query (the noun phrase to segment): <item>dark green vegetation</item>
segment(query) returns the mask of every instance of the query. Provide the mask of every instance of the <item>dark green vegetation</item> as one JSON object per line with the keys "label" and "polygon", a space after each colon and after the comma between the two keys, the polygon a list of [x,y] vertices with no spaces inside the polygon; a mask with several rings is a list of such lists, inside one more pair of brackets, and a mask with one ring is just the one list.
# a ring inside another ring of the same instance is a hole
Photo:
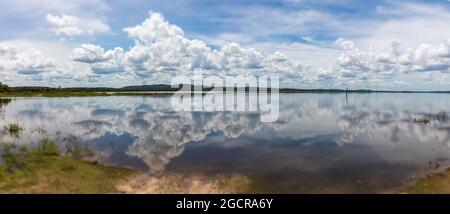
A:
{"label": "dark green vegetation", "polygon": [[102,92],[74,92],[54,91],[43,92],[25,91],[13,91],[15,92],[1,93],[0,92],[0,97],[77,97],[98,96],[110,96],[114,94],[109,94]]}
{"label": "dark green vegetation", "polygon": [[9,86],[0,82],[0,93],[5,92],[9,92],[10,90]]}
{"label": "dark green vegetation", "polygon": [[55,142],[45,137],[36,147],[18,146],[20,145],[6,143],[0,144],[1,157],[0,166],[0,193],[112,193],[117,192],[116,185],[127,176],[133,175],[137,172],[131,169],[103,166],[85,160],[81,157],[88,152],[87,148],[71,144],[62,151]]}
{"label": "dark green vegetation", "polygon": [[[178,85],[174,86],[163,84],[150,85],[132,86],[128,86],[119,88],[105,87],[65,87],[67,88],[60,87],[56,88],[48,87],[31,86],[15,87],[9,87],[5,84],[0,83],[0,97],[23,97],[42,96],[46,97],[95,96],[129,96],[152,95],[156,94],[151,92],[158,92],[158,95],[171,94],[182,89],[190,88],[190,90],[201,87],[204,92],[210,91],[215,88],[211,87],[188,85]],[[278,92],[285,93],[450,93],[450,91],[397,91],[375,90],[358,89],[354,90],[342,89],[306,89],[284,88],[280,88]],[[240,88],[235,87],[233,88],[223,88],[223,90],[232,91],[250,91],[255,92],[264,91],[271,92],[272,89],[268,88],[248,88],[250,87]]]}
{"label": "dark green vegetation", "polygon": [[15,123],[11,123],[7,125],[4,128],[6,133],[10,134],[10,135],[18,137],[20,133],[23,129],[23,127],[19,124]]}

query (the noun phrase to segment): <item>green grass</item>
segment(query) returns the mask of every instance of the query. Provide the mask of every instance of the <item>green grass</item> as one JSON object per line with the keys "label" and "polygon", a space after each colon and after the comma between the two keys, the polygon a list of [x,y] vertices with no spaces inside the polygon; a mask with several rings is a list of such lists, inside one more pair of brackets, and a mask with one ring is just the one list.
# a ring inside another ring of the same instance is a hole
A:
{"label": "green grass", "polygon": [[60,152],[59,148],[54,141],[53,141],[48,138],[44,138],[40,143],[36,151],[42,153],[43,156],[59,156],[60,154]]}
{"label": "green grass", "polygon": [[126,177],[137,173],[137,171],[130,169],[97,165],[73,158],[69,155],[62,155],[63,153],[53,141],[49,139],[43,139],[37,147],[30,148],[13,144],[1,144],[1,156],[3,161],[0,164],[0,193],[112,193],[117,192],[116,187],[117,183]]}

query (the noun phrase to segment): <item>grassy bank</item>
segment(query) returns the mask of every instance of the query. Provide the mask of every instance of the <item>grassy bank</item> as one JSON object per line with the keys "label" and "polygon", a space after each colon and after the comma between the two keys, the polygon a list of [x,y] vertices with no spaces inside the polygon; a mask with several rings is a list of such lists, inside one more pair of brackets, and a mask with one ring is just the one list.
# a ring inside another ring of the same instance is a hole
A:
{"label": "grassy bank", "polygon": [[450,192],[450,168],[441,172],[429,174],[427,177],[419,181],[413,186],[401,191],[401,193],[416,194],[449,194]]}
{"label": "grassy bank", "polygon": [[82,156],[83,150],[80,148],[71,147],[62,152],[53,141],[44,138],[37,147],[30,148],[13,144],[1,144],[0,184],[0,193],[112,193],[117,192],[116,185],[122,180],[131,175],[137,174],[137,171],[124,168],[104,166],[83,160]]}

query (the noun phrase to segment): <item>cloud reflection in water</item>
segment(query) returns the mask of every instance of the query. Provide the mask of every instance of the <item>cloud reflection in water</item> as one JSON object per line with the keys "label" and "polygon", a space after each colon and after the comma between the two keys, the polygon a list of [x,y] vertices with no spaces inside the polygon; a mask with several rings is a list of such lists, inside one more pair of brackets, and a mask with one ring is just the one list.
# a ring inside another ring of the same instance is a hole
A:
{"label": "cloud reflection in water", "polygon": [[[450,124],[449,120],[436,118],[438,113],[448,112],[450,100],[448,95],[380,94],[350,94],[348,103],[343,94],[283,94],[280,99],[280,117],[276,123],[260,123],[260,113],[224,112],[174,112],[170,106],[170,97],[97,97],[75,98],[18,98],[1,106],[3,118],[0,122],[0,128],[11,122],[18,122],[24,126],[24,131],[18,140],[4,133],[0,137],[1,142],[32,143],[40,139],[37,129],[42,128],[46,130],[46,135],[60,137],[66,135],[75,135],[80,141],[89,142],[107,136],[132,136],[128,145],[123,148],[123,155],[137,158],[147,165],[154,173],[164,170],[171,161],[182,154],[186,146],[192,143],[212,141],[219,135],[228,140],[221,140],[217,146],[230,147],[244,147],[248,144],[257,145],[259,141],[269,142],[273,139],[286,139],[299,142],[305,139],[317,139],[322,136],[334,136],[330,142],[342,147],[349,144],[380,145],[427,143],[438,143],[445,148],[450,144],[449,132]],[[428,123],[417,123],[413,121],[423,118],[429,118]],[[232,139],[238,139],[242,142],[247,138],[247,143],[232,143]],[[101,156],[107,161],[108,153],[103,151]],[[425,96],[421,101],[420,96]]]}

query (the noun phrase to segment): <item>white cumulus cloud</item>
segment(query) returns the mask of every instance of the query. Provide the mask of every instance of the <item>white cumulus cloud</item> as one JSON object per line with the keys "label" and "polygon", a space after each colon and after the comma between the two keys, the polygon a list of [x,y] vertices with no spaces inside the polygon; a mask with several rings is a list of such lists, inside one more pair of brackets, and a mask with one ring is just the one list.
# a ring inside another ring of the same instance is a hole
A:
{"label": "white cumulus cloud", "polygon": [[[74,49],[72,59],[79,62],[88,63],[92,65],[92,71],[99,74],[114,73],[108,69],[116,70],[118,66],[130,72],[138,78],[160,78],[163,76],[168,77],[179,74],[187,74],[191,72],[195,69],[202,69],[209,74],[222,75],[230,74],[253,75],[260,75],[272,73],[277,73],[282,78],[295,78],[300,79],[307,67],[300,62],[292,59],[280,53],[269,54],[263,53],[251,48],[245,48],[236,43],[231,42],[226,44],[219,49],[212,49],[204,42],[200,40],[187,38],[181,28],[166,21],[161,13],[150,12],[148,18],[142,23],[133,27],[129,27],[124,29],[130,39],[134,39],[135,43],[127,52],[123,53],[123,60],[114,60],[117,58],[111,56],[123,49],[119,48],[112,50],[104,51],[101,47],[90,44],[85,44],[78,48]],[[112,64],[101,64],[105,61],[111,61],[112,58],[116,66],[108,66]]]}
{"label": "white cumulus cloud", "polygon": [[377,50],[375,46],[371,46],[368,50],[361,50],[356,47],[353,42],[339,38],[336,43],[342,47],[343,53],[337,58],[337,62],[340,69],[346,71],[351,71],[359,73],[369,72],[374,73],[390,73],[401,72],[406,73],[418,71],[423,72],[431,71],[448,72],[450,68],[450,37],[437,44],[430,44],[422,43],[416,48],[412,48],[410,47],[405,50],[401,50],[399,41],[391,41],[388,50],[381,51]]}
{"label": "white cumulus cloud", "polygon": [[109,50],[105,52],[103,48],[99,46],[91,44],[84,44],[77,48],[73,50],[72,60],[79,62],[87,63],[91,64],[91,70],[96,74],[106,74],[115,73],[119,72],[124,71],[124,52],[122,48],[118,47],[112,50]]}
{"label": "white cumulus cloud", "polygon": [[99,20],[95,19],[81,19],[77,17],[63,14],[64,15],[54,15],[49,12],[46,16],[47,21],[51,26],[50,30],[58,37],[67,38],[84,35],[92,35],[98,33],[102,33],[109,32],[110,30],[109,26],[103,22]]}
{"label": "white cumulus cloud", "polygon": [[35,84],[42,85],[42,83],[46,84],[62,84],[61,80],[74,81],[84,81],[92,79],[92,75],[86,72],[87,70],[80,66],[78,66],[74,63],[69,61],[59,60],[48,56],[38,50],[30,48],[19,48],[15,45],[4,43],[0,43],[0,73],[2,80],[9,83],[25,85],[31,85]]}
{"label": "white cumulus cloud", "polygon": [[27,75],[32,75],[50,71],[56,67],[56,62],[52,59],[45,57],[40,51],[32,49],[23,52],[19,52],[14,46],[0,45],[0,63],[2,70],[7,71],[14,71],[18,74]]}

